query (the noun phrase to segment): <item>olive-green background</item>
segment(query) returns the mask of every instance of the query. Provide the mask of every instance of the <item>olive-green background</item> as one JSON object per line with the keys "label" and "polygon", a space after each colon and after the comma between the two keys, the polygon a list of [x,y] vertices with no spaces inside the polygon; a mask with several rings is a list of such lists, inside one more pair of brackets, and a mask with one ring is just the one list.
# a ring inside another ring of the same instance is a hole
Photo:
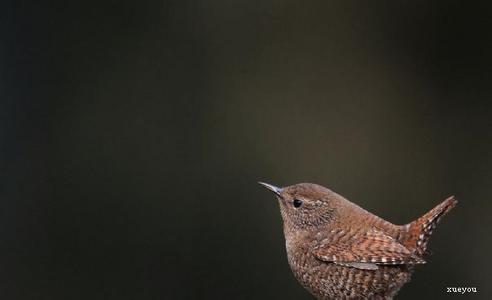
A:
{"label": "olive-green background", "polygon": [[[257,184],[259,180],[281,185],[310,181],[327,186],[374,213],[396,223],[410,222],[453,193],[461,202],[441,223],[430,241],[431,256],[399,294],[399,299],[491,298],[491,268],[492,150],[491,9],[481,2],[374,1],[130,1],[14,1],[2,3],[0,34],[0,299],[311,299],[290,274],[285,254],[280,215],[273,196]],[[478,287],[479,294],[451,295],[445,292],[447,286]]]}

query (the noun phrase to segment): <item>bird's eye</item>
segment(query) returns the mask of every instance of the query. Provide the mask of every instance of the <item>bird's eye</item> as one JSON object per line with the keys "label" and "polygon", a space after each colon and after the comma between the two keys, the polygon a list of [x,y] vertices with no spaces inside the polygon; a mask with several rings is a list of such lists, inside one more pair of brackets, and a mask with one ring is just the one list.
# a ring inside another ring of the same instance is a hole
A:
{"label": "bird's eye", "polygon": [[298,208],[299,207],[301,206],[303,202],[302,201],[298,199],[294,199],[293,202],[294,207]]}

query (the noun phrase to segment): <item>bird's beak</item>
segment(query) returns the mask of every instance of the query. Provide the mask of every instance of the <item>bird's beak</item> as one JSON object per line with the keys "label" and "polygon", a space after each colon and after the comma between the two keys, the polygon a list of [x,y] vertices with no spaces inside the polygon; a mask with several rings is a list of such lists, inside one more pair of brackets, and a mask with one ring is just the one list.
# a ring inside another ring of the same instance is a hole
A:
{"label": "bird's beak", "polygon": [[257,182],[273,192],[274,193],[278,196],[281,197],[280,193],[282,192],[282,188],[277,187],[273,185],[262,182]]}

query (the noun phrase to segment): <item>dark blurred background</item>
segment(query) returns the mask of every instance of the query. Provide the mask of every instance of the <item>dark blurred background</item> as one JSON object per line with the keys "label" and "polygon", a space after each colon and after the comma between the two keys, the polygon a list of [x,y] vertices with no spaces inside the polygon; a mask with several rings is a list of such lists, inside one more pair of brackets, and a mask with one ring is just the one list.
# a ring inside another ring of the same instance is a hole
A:
{"label": "dark blurred background", "polygon": [[[326,186],[394,223],[408,223],[453,193],[460,200],[459,206],[445,218],[431,240],[429,264],[420,267],[399,295],[400,299],[490,298],[491,267],[492,150],[491,9],[483,2],[429,2],[403,1],[382,3],[315,1],[119,1],[2,1],[0,35],[0,299],[311,299],[290,273],[286,258],[280,215],[274,197],[255,182],[259,180],[281,185],[312,181]],[[444,292],[447,286],[477,286],[479,294],[451,295]]]}

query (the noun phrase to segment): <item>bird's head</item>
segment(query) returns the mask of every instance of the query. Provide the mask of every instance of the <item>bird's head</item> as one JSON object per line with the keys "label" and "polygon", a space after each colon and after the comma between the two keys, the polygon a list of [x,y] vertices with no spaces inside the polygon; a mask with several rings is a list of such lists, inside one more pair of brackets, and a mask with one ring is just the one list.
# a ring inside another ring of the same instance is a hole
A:
{"label": "bird's head", "polygon": [[270,184],[259,182],[262,185],[274,193],[279,202],[282,217],[285,225],[291,226],[295,229],[308,229],[309,227],[322,225],[332,220],[336,211],[336,198],[338,195],[326,188],[319,185],[308,183],[302,183],[280,188]]}

